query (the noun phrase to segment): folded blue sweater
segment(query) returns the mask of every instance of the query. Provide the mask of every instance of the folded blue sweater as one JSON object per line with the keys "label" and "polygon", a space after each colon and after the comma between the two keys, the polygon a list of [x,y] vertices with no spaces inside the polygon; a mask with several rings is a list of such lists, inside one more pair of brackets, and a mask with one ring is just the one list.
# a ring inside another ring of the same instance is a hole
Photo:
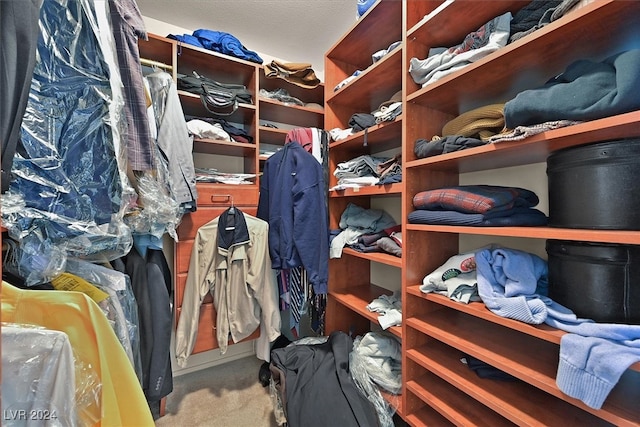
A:
{"label": "folded blue sweater", "polygon": [[629,366],[640,360],[640,325],[597,323],[590,319],[580,319],[569,309],[547,297],[547,262],[536,255],[512,249],[499,248],[493,250],[485,249],[476,253],[477,283],[479,295],[489,310],[500,316],[514,319],[533,324],[544,323],[569,333],[561,338],[560,355],[556,382],[560,390],[570,396],[579,399],[593,409],[600,409],[612,389]]}

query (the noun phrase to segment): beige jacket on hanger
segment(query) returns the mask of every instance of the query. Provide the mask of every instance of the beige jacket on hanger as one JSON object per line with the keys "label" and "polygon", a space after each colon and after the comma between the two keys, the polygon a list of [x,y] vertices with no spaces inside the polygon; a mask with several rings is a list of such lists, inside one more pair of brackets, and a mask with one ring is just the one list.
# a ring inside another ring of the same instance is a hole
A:
{"label": "beige jacket on hanger", "polygon": [[[229,337],[236,343],[249,336],[260,326],[260,333],[257,346],[257,357],[269,361],[269,343],[275,340],[280,334],[281,319],[278,307],[278,290],[270,258],[268,246],[268,223],[234,208],[234,213],[226,212],[198,229],[194,244],[176,334],[176,357],[179,366],[184,367],[189,356],[193,350],[197,336],[200,307],[207,293],[212,293],[217,314],[216,325],[216,336],[222,355],[227,351]],[[229,244],[227,249],[218,241],[219,223],[224,238]]]}

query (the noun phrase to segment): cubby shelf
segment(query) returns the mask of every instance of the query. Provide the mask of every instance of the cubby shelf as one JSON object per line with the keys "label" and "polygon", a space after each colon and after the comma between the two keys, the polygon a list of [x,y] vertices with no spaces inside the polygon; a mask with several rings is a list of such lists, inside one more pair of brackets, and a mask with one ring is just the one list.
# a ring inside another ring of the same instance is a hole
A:
{"label": "cubby shelf", "polygon": [[[526,167],[546,162],[549,155],[559,150],[596,142],[640,137],[640,111],[631,111],[550,130],[516,141],[499,141],[481,146],[425,158],[417,158],[413,144],[419,139],[430,140],[441,133],[444,124],[463,113],[484,105],[505,103],[524,90],[538,87],[565,70],[568,65],[580,59],[599,61],[624,50],[640,48],[640,3],[609,0],[583,2],[557,20],[427,85],[419,85],[411,78],[405,79],[403,120],[403,232],[403,362],[405,419],[413,425],[428,425],[433,412],[438,412],[454,425],[639,425],[640,417],[636,402],[640,400],[640,363],[635,363],[624,374],[599,411],[562,393],[556,384],[561,338],[566,333],[544,325],[531,325],[494,315],[480,302],[464,304],[441,295],[421,293],[419,282],[460,250],[460,245],[473,237],[533,243],[548,239],[617,244],[640,245],[640,234],[636,231],[578,229],[551,227],[483,227],[413,224],[406,219],[414,209],[412,199],[420,191],[455,185],[477,175],[489,180],[500,177],[504,168]],[[426,58],[431,48],[457,45],[468,35],[493,18],[508,12],[514,14],[529,2],[503,0],[467,2],[406,0],[405,8],[404,68],[408,69],[411,58]],[[518,378],[516,383],[502,383],[479,378],[459,362],[465,353]],[[468,419],[471,408],[493,413],[482,420]]]}
{"label": "cubby shelf", "polygon": [[[599,61],[624,50],[640,48],[640,3],[613,0],[583,1],[562,17],[427,85],[418,85],[408,73],[411,58],[426,58],[432,48],[456,46],[490,20],[506,13],[514,14],[530,2],[515,0],[479,0],[474,2],[446,0],[378,0],[325,55],[325,128],[347,129],[350,114],[372,110],[402,87],[403,113],[393,122],[376,125],[330,144],[330,167],[360,155],[401,150],[404,182],[381,188],[374,186],[329,192],[331,228],[337,228],[341,212],[351,201],[366,207],[401,203],[402,215],[403,257],[395,260],[345,249],[341,259],[331,260],[327,326],[359,333],[370,329],[371,316],[363,307],[382,290],[372,285],[371,268],[380,264],[400,269],[402,284],[403,324],[402,328],[403,368],[402,418],[413,426],[442,425],[520,425],[524,426],[587,425],[639,425],[640,363],[632,364],[610,394],[599,411],[560,392],[555,379],[562,336],[566,334],[547,325],[531,325],[494,315],[480,302],[464,304],[440,295],[420,292],[420,281],[459,251],[461,240],[479,238],[536,243],[548,239],[632,245],[640,245],[640,231],[577,229],[553,227],[483,227],[417,224],[407,222],[413,198],[419,191],[457,185],[470,176],[499,177],[504,169],[540,165],[554,152],[591,143],[640,137],[640,111],[632,111],[577,123],[513,141],[504,141],[420,159],[413,148],[418,139],[432,140],[451,119],[482,105],[506,103],[522,91],[540,86],[579,59]],[[459,361],[466,353],[518,378],[516,382],[497,382],[480,378]],[[403,43],[378,63],[371,65],[371,54],[399,40]],[[334,93],[333,88],[358,70],[363,72]]]}
{"label": "cubby shelf", "polygon": [[[193,138],[193,161],[206,168],[209,162],[217,161],[214,168],[224,173],[256,174],[249,184],[237,185],[231,184],[198,182],[197,210],[184,215],[177,229],[178,240],[174,245],[174,257],[173,273],[175,286],[174,305],[179,316],[195,235],[200,227],[217,217],[233,204],[247,214],[255,216],[257,212],[261,168],[268,157],[260,155],[260,145],[283,146],[289,129],[300,127],[322,127],[323,121],[324,87],[321,83],[315,88],[302,88],[280,78],[266,79],[262,65],[153,34],[148,34],[148,40],[139,40],[139,52],[152,72],[161,69],[170,72],[175,82],[182,75],[190,75],[194,72],[222,83],[243,84],[252,94],[252,103],[239,103],[236,110],[230,115],[217,115],[207,110],[199,95],[182,90],[177,90],[183,112],[187,116],[223,119],[233,126],[243,128],[253,139],[252,143],[199,138]],[[201,308],[197,340],[193,353],[202,352],[218,348],[215,332],[216,313],[212,298],[207,296]],[[282,89],[310,105],[301,107],[289,105],[259,96],[261,89],[272,91]],[[281,128],[273,128],[261,124],[275,120]],[[258,330],[245,340],[257,339]]]}

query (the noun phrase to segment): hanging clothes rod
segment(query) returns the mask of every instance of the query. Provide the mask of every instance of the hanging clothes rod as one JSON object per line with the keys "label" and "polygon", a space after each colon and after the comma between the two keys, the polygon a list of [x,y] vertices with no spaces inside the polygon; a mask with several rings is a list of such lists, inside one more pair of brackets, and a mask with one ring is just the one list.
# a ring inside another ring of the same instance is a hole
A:
{"label": "hanging clothes rod", "polygon": [[153,67],[161,68],[167,70],[173,70],[173,66],[156,61],[144,58],[140,58],[140,63],[143,65]]}

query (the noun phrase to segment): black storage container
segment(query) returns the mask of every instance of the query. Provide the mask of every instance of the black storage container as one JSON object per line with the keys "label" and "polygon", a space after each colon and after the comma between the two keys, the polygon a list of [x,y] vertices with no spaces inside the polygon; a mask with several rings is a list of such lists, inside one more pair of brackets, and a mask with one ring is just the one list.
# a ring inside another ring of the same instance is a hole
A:
{"label": "black storage container", "polygon": [[597,143],[560,150],[551,154],[547,160],[549,207],[549,225],[555,227],[601,229],[640,230],[640,139],[626,139]]}
{"label": "black storage container", "polygon": [[549,297],[573,311],[578,317],[592,319],[598,322],[636,324],[640,324],[640,246],[552,240],[547,240],[546,247],[548,256],[549,280]]}

